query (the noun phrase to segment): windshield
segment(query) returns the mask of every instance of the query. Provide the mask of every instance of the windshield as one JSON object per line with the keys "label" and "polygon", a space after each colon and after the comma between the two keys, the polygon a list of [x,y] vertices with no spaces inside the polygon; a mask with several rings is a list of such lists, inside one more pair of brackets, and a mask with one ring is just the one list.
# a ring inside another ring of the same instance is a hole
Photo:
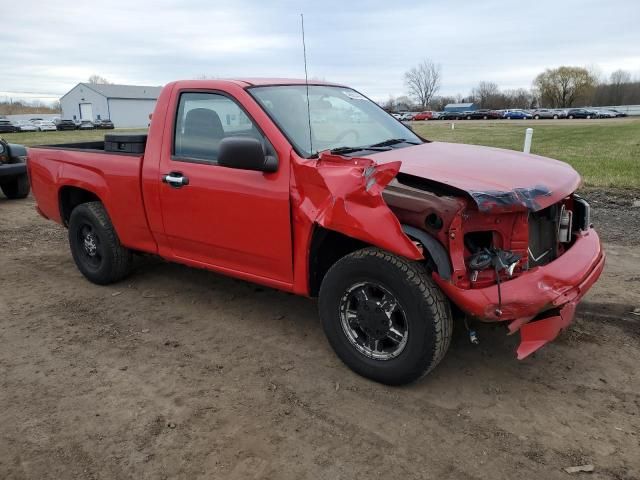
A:
{"label": "windshield", "polygon": [[309,157],[322,150],[335,150],[340,153],[354,153],[358,151],[399,148],[421,143],[421,139],[409,129],[388,114],[376,104],[354,90],[345,87],[308,85],[309,101],[307,105],[307,85],[287,85],[278,86],[254,87],[248,90],[278,125],[300,155]]}

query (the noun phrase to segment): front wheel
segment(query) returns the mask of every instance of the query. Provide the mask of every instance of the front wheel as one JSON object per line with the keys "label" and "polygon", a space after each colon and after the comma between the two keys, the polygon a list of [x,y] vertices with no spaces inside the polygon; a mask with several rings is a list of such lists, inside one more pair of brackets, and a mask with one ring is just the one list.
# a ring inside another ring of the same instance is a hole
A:
{"label": "front wheel", "polygon": [[87,279],[94,283],[102,285],[113,283],[127,276],[130,270],[132,261],[132,252],[121,245],[120,241],[104,207],[101,202],[90,202],[79,205],[72,211],[69,223],[69,240],[72,256],[78,268]]}
{"label": "front wheel", "polygon": [[7,198],[12,199],[19,199],[26,198],[30,191],[30,187],[29,180],[27,174],[23,174],[9,180],[5,180],[4,182],[0,184],[0,188]]}
{"label": "front wheel", "polygon": [[441,360],[449,347],[452,331],[452,318],[448,301],[430,278],[423,266],[375,248],[366,248],[345,256],[333,265],[322,282],[319,298],[319,309],[323,328],[332,347],[341,360],[358,374],[384,384],[398,385],[415,381],[430,372]]}

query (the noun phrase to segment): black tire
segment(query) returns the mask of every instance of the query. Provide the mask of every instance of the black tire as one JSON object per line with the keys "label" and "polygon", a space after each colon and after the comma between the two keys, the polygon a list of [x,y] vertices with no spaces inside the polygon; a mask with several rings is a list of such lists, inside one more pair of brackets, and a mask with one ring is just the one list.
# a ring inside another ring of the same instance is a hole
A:
{"label": "black tire", "polygon": [[[319,311],[324,331],[334,351],[345,364],[360,375],[388,385],[399,385],[413,382],[430,372],[442,359],[450,344],[453,325],[449,302],[433,282],[422,264],[409,261],[376,248],[365,248],[343,257],[332,266],[323,280],[319,296]],[[370,282],[383,287],[394,296],[406,322],[406,341],[403,348],[395,357],[387,359],[375,359],[358,350],[348,336],[342,323],[341,307],[354,285]]]}
{"label": "black tire", "polygon": [[539,117],[541,116],[537,115],[533,117],[535,118],[534,119],[538,120],[541,118]]}
{"label": "black tire", "polygon": [[26,198],[29,194],[30,190],[30,186],[29,181],[27,174],[23,174],[9,180],[5,180],[1,185],[0,183],[0,188],[7,198],[12,199],[19,199]]}
{"label": "black tire", "polygon": [[570,119],[574,119],[574,116],[573,115],[569,115],[568,118]]}
{"label": "black tire", "polygon": [[553,118],[554,119],[558,119],[558,115],[554,115]]}
{"label": "black tire", "polygon": [[[132,254],[130,250],[122,246],[115,230],[101,202],[89,202],[77,206],[71,213],[68,233],[71,252],[77,267],[88,280],[99,285],[105,285],[121,280],[130,273],[132,261]],[[90,238],[94,248],[88,248],[87,243]]]}

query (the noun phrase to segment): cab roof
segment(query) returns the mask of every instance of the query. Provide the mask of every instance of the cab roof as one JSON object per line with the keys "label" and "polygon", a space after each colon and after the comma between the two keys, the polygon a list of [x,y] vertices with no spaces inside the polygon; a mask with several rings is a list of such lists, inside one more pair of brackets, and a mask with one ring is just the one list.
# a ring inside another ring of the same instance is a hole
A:
{"label": "cab roof", "polygon": [[[272,86],[295,85],[305,85],[306,83],[304,79],[283,78],[249,78],[227,79],[222,78],[218,79],[181,80],[172,83],[180,83],[187,82],[190,84],[217,82],[228,82],[239,86],[243,88],[247,88],[255,86]],[[317,80],[310,80],[308,85],[321,85],[345,87],[344,85],[335,83]]]}

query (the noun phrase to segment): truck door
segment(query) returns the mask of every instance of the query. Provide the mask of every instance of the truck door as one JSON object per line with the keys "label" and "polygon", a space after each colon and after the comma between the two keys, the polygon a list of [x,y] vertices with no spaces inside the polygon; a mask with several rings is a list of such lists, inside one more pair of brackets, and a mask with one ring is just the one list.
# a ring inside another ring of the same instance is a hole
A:
{"label": "truck door", "polygon": [[254,280],[268,279],[291,284],[293,280],[288,162],[281,162],[277,172],[268,173],[217,166],[218,145],[223,138],[234,136],[249,136],[259,139],[267,149],[272,149],[268,141],[249,116],[236,100],[222,93],[183,92],[179,97],[174,127],[172,148],[163,148],[160,163],[161,186],[159,191],[165,235],[176,259],[206,266]]}

